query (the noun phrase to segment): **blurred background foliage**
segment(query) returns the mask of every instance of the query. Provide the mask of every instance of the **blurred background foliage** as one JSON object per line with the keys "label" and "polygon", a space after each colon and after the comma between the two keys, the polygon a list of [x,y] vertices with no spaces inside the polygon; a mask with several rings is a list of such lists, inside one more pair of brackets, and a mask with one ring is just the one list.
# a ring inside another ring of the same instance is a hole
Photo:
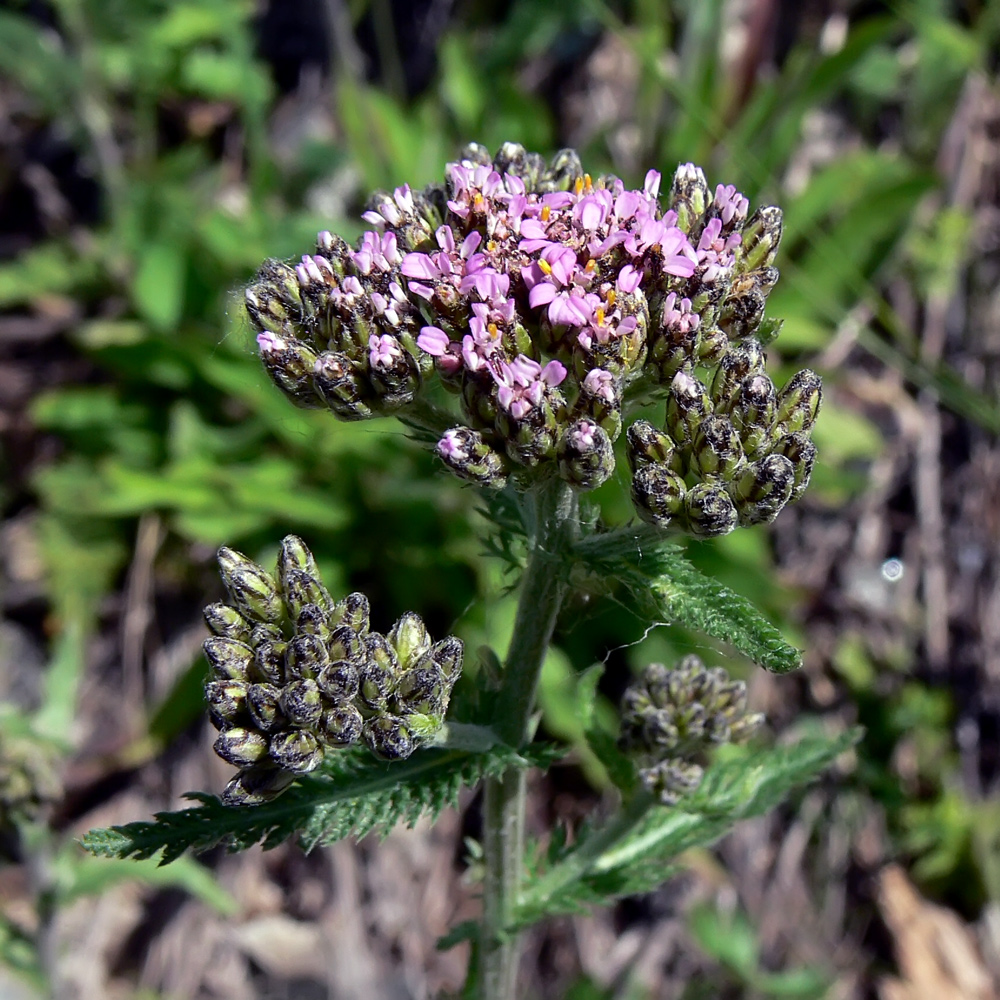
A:
{"label": "blurred background foliage", "polygon": [[[204,757],[199,607],[218,596],[213,551],[223,542],[267,560],[288,531],[307,539],[333,588],[367,590],[385,627],[404,609],[419,610],[435,634],[457,629],[470,645],[503,646],[512,611],[505,578],[484,553],[475,495],[440,473],[394,420],[349,424],[289,406],[258,367],[239,293],[263,259],[304,253],[320,228],[355,238],[370,190],[432,181],[463,143],[517,141],[546,153],[573,144],[591,170],[638,181],[651,164],[668,174],[683,160],[786,212],[780,279],[768,309],[786,322],[770,363],[783,375],[807,364],[823,373],[828,393],[816,434],[821,460],[808,497],[776,525],[690,546],[697,563],[758,603],[808,654],[799,679],[751,678],[776,731],[861,722],[870,734],[837,785],[790,808],[764,836],[776,844],[798,829],[804,854],[843,839],[841,920],[823,926],[850,945],[810,947],[760,925],[735,855],[725,858],[741,902],[706,896],[684,919],[701,956],[686,996],[823,997],[837,980],[866,996],[892,955],[890,918],[876,918],[876,877],[885,861],[899,860],[922,892],[975,923],[1000,905],[998,646],[997,296],[1000,3],[995,0],[873,2],[512,0],[273,0],[8,0],[0,6],[0,407],[3,590],[0,641],[0,842],[9,881],[31,905],[0,910],[0,955],[30,983],[58,977],[49,934],[63,905],[136,876],[163,887],[163,873],[79,859],[66,836],[109,815],[119,796],[150,812],[192,787],[222,787]],[[706,648],[704,638],[641,622],[611,595],[582,595],[545,669],[542,723],[549,733],[579,743],[577,675],[596,659],[607,660],[601,711],[609,726],[630,666]],[[542,809],[572,822],[596,803],[606,782],[584,750],[538,790]],[[610,986],[577,964],[532,982],[539,996],[659,997],[626,972]],[[176,884],[232,915],[234,900],[195,862],[165,870]],[[617,929],[667,918],[649,899],[614,914]],[[621,479],[597,494],[609,522],[630,516]]]}

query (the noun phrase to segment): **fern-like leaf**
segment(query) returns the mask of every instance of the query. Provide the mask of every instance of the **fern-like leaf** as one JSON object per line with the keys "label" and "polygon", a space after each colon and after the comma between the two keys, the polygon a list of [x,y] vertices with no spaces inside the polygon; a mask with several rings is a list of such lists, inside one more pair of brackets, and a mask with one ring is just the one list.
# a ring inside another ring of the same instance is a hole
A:
{"label": "fern-like leaf", "polygon": [[575,554],[583,569],[604,579],[617,578],[629,589],[642,610],[673,623],[698,630],[728,643],[761,666],[775,673],[786,673],[801,666],[801,655],[749,601],[700,571],[686,558],[678,544],[644,526],[625,528],[584,538],[576,545]]}
{"label": "fern-like leaf", "polygon": [[174,812],[157,813],[153,822],[139,822],[87,832],[81,843],[90,853],[101,856],[147,858],[163,850],[161,865],[176,859],[187,850],[202,851],[222,843],[235,852],[261,842],[266,850],[297,834],[305,851],[350,836],[359,838],[373,831],[384,833],[397,824],[413,825],[422,815],[435,816],[447,806],[456,805],[460,790],[512,767],[548,767],[561,753],[548,745],[534,745],[518,752],[499,744],[482,753],[455,749],[427,749],[402,762],[389,764],[375,760],[365,752],[343,752],[320,774],[305,778],[274,801],[258,806],[226,807],[214,796],[192,794],[202,805]]}
{"label": "fern-like leaf", "polygon": [[[532,873],[516,910],[511,930],[522,928],[551,915],[578,912],[593,904],[604,903],[622,896],[652,891],[676,870],[675,859],[686,849],[713,844],[740,820],[765,813],[780,803],[792,790],[808,783],[860,738],[861,730],[852,730],[833,737],[806,737],[795,745],[757,752],[742,759],[718,763],[709,769],[699,791],[676,807],[652,806],[634,824],[623,824],[614,816],[605,826],[588,830],[555,861]],[[618,841],[608,844],[608,832],[617,826],[623,833]],[[593,852],[593,844],[600,838],[604,844],[600,853]],[[587,857],[586,867],[580,865],[580,857]]]}

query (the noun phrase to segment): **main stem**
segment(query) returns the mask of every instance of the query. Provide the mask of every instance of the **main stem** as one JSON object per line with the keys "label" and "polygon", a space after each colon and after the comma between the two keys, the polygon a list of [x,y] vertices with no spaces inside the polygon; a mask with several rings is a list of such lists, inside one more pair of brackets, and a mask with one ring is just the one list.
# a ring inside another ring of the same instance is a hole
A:
{"label": "main stem", "polygon": [[[531,551],[522,582],[515,624],[497,700],[494,727],[499,737],[510,746],[520,747],[530,739],[531,719],[540,673],[565,593],[565,551],[576,535],[578,520],[577,495],[560,479],[541,484],[525,496],[525,514],[531,540]],[[525,770],[516,768],[486,782],[484,804],[484,904],[480,957],[480,1000],[513,1000],[520,948],[517,936],[505,932],[517,901],[524,852]]]}

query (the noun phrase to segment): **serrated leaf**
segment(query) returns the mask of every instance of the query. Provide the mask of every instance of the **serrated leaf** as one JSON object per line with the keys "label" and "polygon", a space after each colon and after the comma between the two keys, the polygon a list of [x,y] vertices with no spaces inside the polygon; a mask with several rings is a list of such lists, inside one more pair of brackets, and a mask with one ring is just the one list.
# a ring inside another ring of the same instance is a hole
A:
{"label": "serrated leaf", "polygon": [[[861,730],[851,730],[832,737],[807,737],[792,746],[767,749],[740,759],[717,763],[710,767],[698,792],[675,807],[652,806],[637,823],[622,823],[619,816],[582,838],[549,869],[538,873],[526,885],[510,929],[523,928],[547,916],[580,911],[593,904],[655,889],[675,870],[674,861],[686,849],[713,844],[741,819],[762,815],[777,805],[794,789],[808,783],[861,738]],[[622,839],[608,845],[608,830],[621,829]],[[605,842],[600,853],[593,856],[592,843],[599,837]],[[572,881],[560,878],[560,869],[575,874]],[[588,859],[585,868],[578,861],[582,855]]]}
{"label": "serrated leaf", "polygon": [[156,814],[154,822],[138,822],[88,832],[81,841],[85,849],[98,856],[148,858],[162,850],[161,864],[168,864],[188,850],[202,851],[224,842],[231,851],[243,850],[260,842],[266,850],[297,834],[305,851],[350,836],[359,838],[373,831],[384,833],[401,822],[411,826],[423,815],[435,816],[447,806],[456,805],[460,789],[513,767],[548,767],[561,753],[555,747],[538,744],[517,752],[506,746],[497,746],[482,754],[456,750],[424,750],[402,763],[379,762],[363,751],[341,753],[321,774],[304,779],[272,803],[251,807],[226,807],[216,797],[194,793],[201,806]]}
{"label": "serrated leaf", "polygon": [[801,653],[785,640],[779,629],[771,623],[745,598],[704,574],[690,563],[677,544],[658,536],[652,529],[627,528],[591,536],[576,544],[576,555],[588,572],[608,578],[618,578],[631,591],[641,609],[666,622],[696,629],[729,644],[761,666],[775,673],[786,673],[801,666]]}

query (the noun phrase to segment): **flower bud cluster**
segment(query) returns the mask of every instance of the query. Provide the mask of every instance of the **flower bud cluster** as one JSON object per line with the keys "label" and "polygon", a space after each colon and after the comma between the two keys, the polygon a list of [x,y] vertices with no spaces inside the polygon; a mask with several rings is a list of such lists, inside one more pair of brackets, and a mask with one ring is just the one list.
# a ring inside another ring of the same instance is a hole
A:
{"label": "flower bud cluster", "polygon": [[368,599],[358,592],[335,602],[322,582],[313,557],[300,538],[289,535],[282,542],[274,575],[241,553],[225,547],[218,552],[220,570],[230,601],[207,606],[204,615],[212,635],[203,645],[212,673],[205,690],[211,719],[220,732],[214,746],[218,755],[241,770],[226,788],[223,798],[228,805],[260,803],[276,796],[298,776],[318,768],[328,752],[364,742],[376,756],[386,760],[404,759],[442,726],[452,689],[462,669],[463,644],[453,635],[434,644],[419,616],[406,612],[385,636],[370,629]]}
{"label": "flower bud cluster", "polygon": [[666,805],[671,805],[700,786],[707,752],[718,744],[743,742],[753,734],[763,721],[761,713],[747,713],[746,687],[742,681],[733,681],[723,668],[707,668],[696,655],[687,655],[671,669],[658,662],[647,666],[639,679],[626,690],[622,700],[621,745],[639,764],[639,776],[644,786]]}
{"label": "flower bud cluster", "polygon": [[[319,234],[316,251],[296,265],[267,262],[245,294],[264,365],[275,383],[299,406],[326,407],[344,420],[390,413],[416,417],[426,390],[435,380],[458,397],[454,425],[437,440],[436,453],[455,475],[485,487],[500,488],[510,479],[521,489],[540,479],[559,476],[581,491],[595,489],[614,471],[613,443],[621,433],[624,403],[675,392],[678,376],[694,381],[695,370],[720,365],[736,344],[754,344],[768,294],[779,275],[773,265],[783,227],[780,209],[766,206],[749,215],[749,201],[730,185],[710,189],[699,167],[680,165],[661,200],[659,172],[649,170],[641,189],[630,190],[615,176],[591,178],[572,149],[560,152],[550,162],[509,142],[493,157],[474,144],[446,168],[444,182],[416,192],[407,186],[373,196],[363,217],[372,227],[353,248],[328,232]],[[711,497],[692,501],[713,534],[729,516]],[[700,515],[671,516],[677,526],[700,525]],[[785,488],[747,485],[753,496]],[[720,426],[713,425],[705,433],[722,444]]]}
{"label": "flower bud cluster", "polygon": [[765,372],[763,353],[756,340],[747,340],[728,351],[703,383],[692,372],[681,370],[673,376],[667,398],[665,426],[662,431],[646,420],[635,421],[627,431],[627,452],[633,474],[631,495],[638,514],[647,522],[662,527],[673,525],[702,538],[725,534],[737,527],[772,522],[787,503],[797,500],[808,486],[817,450],[809,437],[821,400],[821,379],[808,369],[797,372],[779,391]]}

